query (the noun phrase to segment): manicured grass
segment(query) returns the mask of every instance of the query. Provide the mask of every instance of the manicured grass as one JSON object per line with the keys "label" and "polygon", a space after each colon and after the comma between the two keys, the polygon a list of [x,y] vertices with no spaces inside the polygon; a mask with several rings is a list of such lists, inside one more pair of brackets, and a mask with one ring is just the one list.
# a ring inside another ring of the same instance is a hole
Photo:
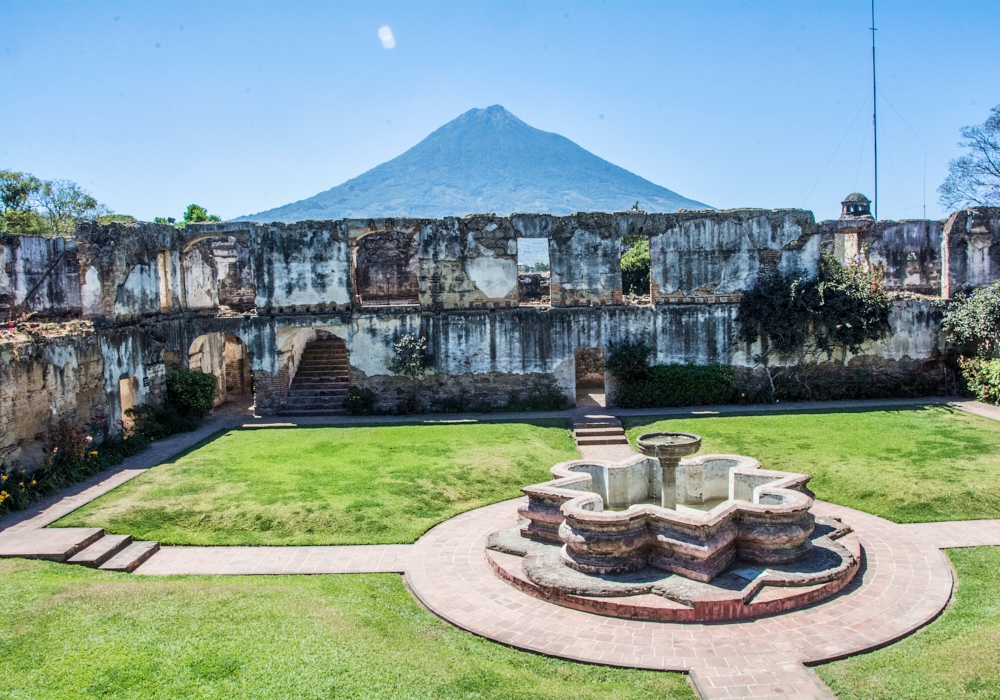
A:
{"label": "manicured grass", "polygon": [[632,441],[642,432],[670,430],[695,432],[703,437],[702,453],[735,453],[758,458],[764,468],[811,474],[810,487],[820,499],[872,513],[900,523],[1000,517],[1000,423],[940,406],[917,410],[908,410],[720,417],[661,421],[631,428],[627,433]]}
{"label": "manicured grass", "polygon": [[815,669],[841,700],[941,700],[995,700],[1000,697],[1000,547],[985,547],[965,550],[949,550],[949,555],[958,573],[958,586],[952,605],[939,620],[910,637],[884,649],[822,666]]}
{"label": "manicured grass", "polygon": [[234,430],[169,463],[152,469],[59,521],[57,526],[94,526],[133,537],[173,544],[223,545],[368,544],[412,542],[435,524],[464,511],[521,495],[520,487],[550,478],[548,470],[556,462],[577,458],[567,423],[553,421],[526,423],[475,423],[405,426],[253,430]]}
{"label": "manicured grass", "polygon": [[3,602],[3,622],[0,626],[0,697],[13,699],[128,698],[268,699],[307,698],[606,698],[695,698],[681,674],[608,668],[561,661],[514,650],[454,629],[417,605],[396,575],[221,577],[144,577],[115,574],[44,562],[3,559],[0,563],[0,598]]}

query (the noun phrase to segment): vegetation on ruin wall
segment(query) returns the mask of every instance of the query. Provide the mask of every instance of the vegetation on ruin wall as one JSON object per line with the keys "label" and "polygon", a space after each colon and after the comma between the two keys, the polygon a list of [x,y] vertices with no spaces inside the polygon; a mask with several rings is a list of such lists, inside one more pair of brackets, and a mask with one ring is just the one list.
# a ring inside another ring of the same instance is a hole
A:
{"label": "vegetation on ruin wall", "polygon": [[949,339],[958,345],[962,354],[958,362],[967,392],[980,401],[1000,405],[1000,359],[996,358],[1000,346],[1000,282],[995,282],[991,285],[978,289],[968,295],[962,295],[946,303],[942,326]]}
{"label": "vegetation on ruin wall", "polygon": [[112,432],[107,422],[101,419],[85,427],[66,420],[59,421],[50,431],[48,438],[49,448],[42,468],[29,473],[24,470],[8,471],[0,475],[0,517],[8,512],[24,509],[41,498],[52,495],[71,485],[84,480],[144,450],[150,442],[174,433],[195,430],[202,417],[211,410],[216,388],[216,376],[183,368],[166,376],[167,398],[163,404],[148,404],[129,409],[126,413],[134,422],[130,429],[119,423],[118,430]]}
{"label": "vegetation on ruin wall", "polygon": [[947,550],[948,555],[957,572],[957,586],[953,602],[940,619],[909,637],[886,648],[833,663],[817,667],[818,673],[840,700],[937,700],[943,698],[954,700],[983,700],[997,697],[997,689],[1000,685],[1000,583],[1000,547]]}
{"label": "vegetation on ruin wall", "polygon": [[629,439],[650,431],[693,432],[703,437],[701,454],[719,453],[744,454],[760,460],[764,468],[811,475],[809,487],[820,499],[870,513],[899,523],[1000,518],[1000,481],[996,468],[1000,445],[1000,423],[944,406],[901,410],[814,412],[675,419],[652,422],[635,418],[627,420]]}
{"label": "vegetation on ruin wall", "polygon": [[683,674],[579,664],[516,650],[454,628],[421,607],[408,592],[398,574],[363,574],[328,576],[134,576],[48,562],[0,559],[0,597],[8,624],[0,626],[0,648],[5,650],[0,694],[5,697],[62,700],[69,698],[199,698],[204,700],[318,698],[468,699],[693,700],[695,696]]}
{"label": "vegetation on ruin wall", "polygon": [[[754,356],[757,371],[737,371],[719,364],[701,366],[690,364],[650,365],[653,349],[642,340],[630,339],[609,344],[607,370],[617,381],[616,405],[627,408],[637,408],[737,403],[750,404],[789,400],[825,400],[905,397],[941,394],[945,389],[946,377],[932,378],[919,371],[880,375],[865,367],[851,368],[824,363],[837,353],[858,352],[864,343],[886,337],[890,330],[891,301],[883,286],[883,268],[862,263],[843,265],[830,256],[822,257],[817,277],[773,272],[761,276],[755,285],[743,294],[737,317],[739,339],[748,344],[759,343],[760,353]],[[783,359],[783,366],[774,367],[773,359]]]}
{"label": "vegetation on ruin wall", "polygon": [[519,496],[522,486],[550,479],[549,470],[554,463],[578,458],[567,422],[555,421],[254,430],[233,430],[170,462],[159,465],[58,521],[60,527],[104,527],[107,531],[170,544],[211,545],[321,545],[410,543],[436,524],[467,510]]}

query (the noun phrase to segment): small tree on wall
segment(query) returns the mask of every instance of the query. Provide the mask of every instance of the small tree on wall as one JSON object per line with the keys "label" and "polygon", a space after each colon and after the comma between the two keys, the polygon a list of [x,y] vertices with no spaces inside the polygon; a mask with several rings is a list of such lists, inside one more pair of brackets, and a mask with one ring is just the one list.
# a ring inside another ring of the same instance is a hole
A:
{"label": "small tree on wall", "polygon": [[394,343],[394,356],[390,361],[388,366],[391,372],[400,376],[405,376],[415,381],[423,378],[433,361],[427,354],[427,338],[417,337],[412,334],[406,334]]}
{"label": "small tree on wall", "polygon": [[777,271],[761,276],[753,287],[743,293],[736,319],[739,340],[748,343],[760,342],[760,353],[753,358],[764,369],[769,381],[771,392],[775,393],[775,377],[770,362],[773,357],[798,358],[797,366],[815,361],[824,354],[829,360],[837,350],[857,353],[865,342],[883,339],[890,331],[889,319],[893,304],[883,285],[883,267],[861,262],[844,265],[831,256],[825,255],[820,259],[818,276],[812,278],[799,274],[788,274]]}

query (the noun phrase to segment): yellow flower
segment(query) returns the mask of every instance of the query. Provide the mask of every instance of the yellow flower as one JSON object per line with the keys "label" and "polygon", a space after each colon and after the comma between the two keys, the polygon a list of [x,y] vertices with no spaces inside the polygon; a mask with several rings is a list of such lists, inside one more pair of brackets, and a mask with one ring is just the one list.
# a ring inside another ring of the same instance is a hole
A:
{"label": "yellow flower", "polygon": [[31,483],[31,485],[36,485],[36,480],[32,480]]}
{"label": "yellow flower", "polygon": [[2,475],[2,477],[0,477],[0,480],[5,481],[9,478],[8,477],[7,475]]}
{"label": "yellow flower", "polygon": [[98,451],[92,451],[88,454],[95,456],[98,455]]}
{"label": "yellow flower", "polygon": [[19,485],[20,488],[24,488],[24,482],[20,482]]}

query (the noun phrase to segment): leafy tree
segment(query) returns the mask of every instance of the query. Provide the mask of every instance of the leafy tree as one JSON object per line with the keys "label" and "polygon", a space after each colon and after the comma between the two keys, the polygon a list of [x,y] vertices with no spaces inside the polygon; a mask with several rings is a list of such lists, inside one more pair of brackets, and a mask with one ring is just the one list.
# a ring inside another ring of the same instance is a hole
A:
{"label": "leafy tree", "polygon": [[981,125],[962,127],[960,131],[962,136],[961,147],[969,149],[969,153],[949,162],[949,175],[938,189],[941,205],[947,209],[969,205],[992,206],[1000,205],[1000,105],[993,107],[986,121]]}
{"label": "leafy tree", "polygon": [[96,219],[111,212],[78,184],[69,180],[59,179],[44,182],[37,194],[37,209],[47,218],[51,235],[72,235],[75,230],[77,219]]}
{"label": "leafy tree", "polygon": [[73,235],[78,219],[98,220],[102,217],[112,216],[112,212],[76,183],[68,180],[43,181],[29,174],[4,170],[0,172],[0,226],[6,232],[19,235]]}
{"label": "leafy tree", "polygon": [[541,262],[536,262],[533,267],[533,271],[538,272],[549,271],[550,267],[549,263]]}
{"label": "leafy tree", "polygon": [[206,222],[212,222],[221,221],[220,217],[216,215],[209,215],[205,208],[196,204],[190,204],[187,208],[183,216],[183,224]]}
{"label": "leafy tree", "polygon": [[648,294],[650,290],[650,275],[651,261],[649,245],[649,240],[644,236],[635,235],[626,237],[623,241],[623,251],[621,257],[621,269],[624,294]]}
{"label": "leafy tree", "polygon": [[0,170],[0,230],[17,235],[37,234],[43,225],[33,207],[34,201],[43,184],[39,179],[29,174],[5,170]]}

